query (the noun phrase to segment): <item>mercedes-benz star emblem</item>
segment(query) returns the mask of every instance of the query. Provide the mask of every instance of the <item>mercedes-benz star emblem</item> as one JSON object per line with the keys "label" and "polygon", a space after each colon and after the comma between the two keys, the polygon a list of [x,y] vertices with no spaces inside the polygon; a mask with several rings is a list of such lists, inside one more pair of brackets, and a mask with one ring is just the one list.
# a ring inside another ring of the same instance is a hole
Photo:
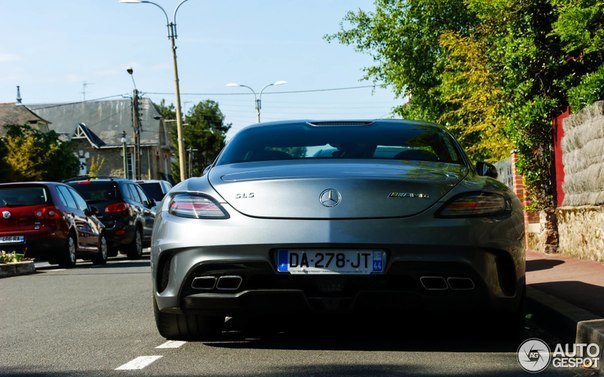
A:
{"label": "mercedes-benz star emblem", "polygon": [[2,213],[2,217],[5,219],[10,219],[11,215],[12,214],[8,211],[3,211]]}
{"label": "mercedes-benz star emblem", "polygon": [[333,207],[337,206],[340,202],[342,198],[341,194],[335,189],[331,188],[323,191],[320,195],[319,199],[321,204],[326,207]]}

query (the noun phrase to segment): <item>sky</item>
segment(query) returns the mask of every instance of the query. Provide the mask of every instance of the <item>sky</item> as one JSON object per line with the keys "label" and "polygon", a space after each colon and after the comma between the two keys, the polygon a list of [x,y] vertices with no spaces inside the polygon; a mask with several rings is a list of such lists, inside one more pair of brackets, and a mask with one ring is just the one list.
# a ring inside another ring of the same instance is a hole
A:
{"label": "sky", "polygon": [[[373,64],[370,55],[354,51],[353,47],[325,41],[324,35],[337,32],[346,11],[361,9],[369,11],[374,9],[372,0],[187,0],[176,13],[178,65],[183,112],[187,112],[195,103],[208,99],[218,102],[227,123],[232,123],[232,134],[242,127],[257,122],[253,93],[247,88],[225,86],[231,82],[248,85],[258,93],[265,85],[281,80],[287,81],[286,85],[267,87],[262,96],[262,121],[290,119],[359,119],[391,117],[392,108],[402,103],[390,90],[372,86],[372,82],[363,80],[363,68]],[[159,8],[150,4],[124,4],[116,0],[0,0],[0,12],[3,16],[0,25],[0,102],[15,102],[18,85],[24,104],[54,103],[101,99],[115,99],[132,93],[133,83],[126,69],[131,66],[136,87],[155,102],[166,99],[167,103],[174,103],[174,76],[170,43],[167,35],[166,18]],[[179,0],[155,0],[165,10],[171,20]]]}

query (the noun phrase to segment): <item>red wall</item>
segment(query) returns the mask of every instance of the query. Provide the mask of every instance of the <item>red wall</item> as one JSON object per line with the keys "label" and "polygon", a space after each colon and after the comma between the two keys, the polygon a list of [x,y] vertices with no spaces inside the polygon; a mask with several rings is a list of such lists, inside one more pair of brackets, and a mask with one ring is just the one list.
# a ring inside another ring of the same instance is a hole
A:
{"label": "red wall", "polygon": [[556,195],[557,207],[561,207],[564,197],[564,192],[562,188],[562,184],[564,181],[564,168],[562,158],[562,152],[561,143],[564,135],[563,124],[563,120],[570,115],[570,107],[568,107],[566,111],[553,119],[554,145],[555,180],[556,182]]}

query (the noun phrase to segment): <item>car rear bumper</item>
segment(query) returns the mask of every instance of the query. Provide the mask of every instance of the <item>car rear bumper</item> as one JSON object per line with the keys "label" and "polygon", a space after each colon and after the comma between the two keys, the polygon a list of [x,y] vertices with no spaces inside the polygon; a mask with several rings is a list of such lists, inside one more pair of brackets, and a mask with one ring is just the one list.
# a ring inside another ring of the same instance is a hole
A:
{"label": "car rear bumper", "polygon": [[49,259],[61,252],[63,249],[67,235],[63,232],[55,230],[47,230],[42,229],[38,230],[30,230],[7,233],[0,233],[0,236],[15,236],[19,235],[24,236],[25,242],[23,243],[0,244],[0,249],[7,251],[15,251],[25,253],[25,257],[32,258]]}
{"label": "car rear bumper", "polygon": [[[434,310],[514,312],[519,309],[524,294],[525,272],[524,228],[521,211],[498,219],[484,218],[440,219],[429,213],[406,218],[343,220],[278,220],[249,218],[227,208],[231,217],[227,220],[200,220],[177,218],[165,212],[160,213],[153,235],[151,258],[155,297],[160,311],[189,311],[231,314],[268,309],[272,312],[294,308],[312,312],[381,310],[419,308]],[[276,252],[280,249],[358,249],[382,250],[385,254],[384,273],[360,276],[330,275],[292,275],[278,271]],[[194,289],[191,285],[193,278],[203,276],[234,276],[241,276],[241,285],[235,290],[229,291]],[[445,284],[446,289],[427,289],[421,281],[426,277],[434,277]],[[470,279],[472,289],[452,289],[450,278]]]}
{"label": "car rear bumper", "polygon": [[[524,293],[524,266],[518,262],[524,258],[514,258],[506,251],[461,247],[421,247],[405,245],[376,245],[387,252],[385,273],[366,275],[294,275],[277,272],[275,259],[269,256],[276,247],[254,246],[194,248],[167,253],[154,266],[154,278],[156,299],[160,310],[194,312],[234,316],[242,314],[251,315],[311,313],[365,313],[396,312],[401,313],[423,311],[471,312],[481,311],[516,312],[521,304]],[[257,249],[265,250],[268,261],[248,260],[232,257],[234,249],[236,255],[253,255]],[[362,245],[338,245],[338,248],[358,248]],[[222,255],[222,258],[202,260],[209,255]],[[181,275],[177,272],[184,266],[191,266]],[[223,278],[230,281],[221,285]]]}

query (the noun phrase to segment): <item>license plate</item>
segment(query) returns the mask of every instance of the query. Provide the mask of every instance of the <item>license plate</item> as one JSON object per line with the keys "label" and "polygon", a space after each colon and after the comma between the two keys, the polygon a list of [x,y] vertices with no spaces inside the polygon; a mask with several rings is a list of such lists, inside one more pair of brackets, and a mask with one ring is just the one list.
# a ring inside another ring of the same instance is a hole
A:
{"label": "license plate", "polygon": [[0,236],[0,244],[20,244],[25,243],[25,239],[23,235],[19,235],[17,236]]}
{"label": "license plate", "polygon": [[347,274],[362,275],[374,273],[383,273],[385,265],[385,254],[383,250],[278,250],[278,272],[288,272],[292,274]]}

